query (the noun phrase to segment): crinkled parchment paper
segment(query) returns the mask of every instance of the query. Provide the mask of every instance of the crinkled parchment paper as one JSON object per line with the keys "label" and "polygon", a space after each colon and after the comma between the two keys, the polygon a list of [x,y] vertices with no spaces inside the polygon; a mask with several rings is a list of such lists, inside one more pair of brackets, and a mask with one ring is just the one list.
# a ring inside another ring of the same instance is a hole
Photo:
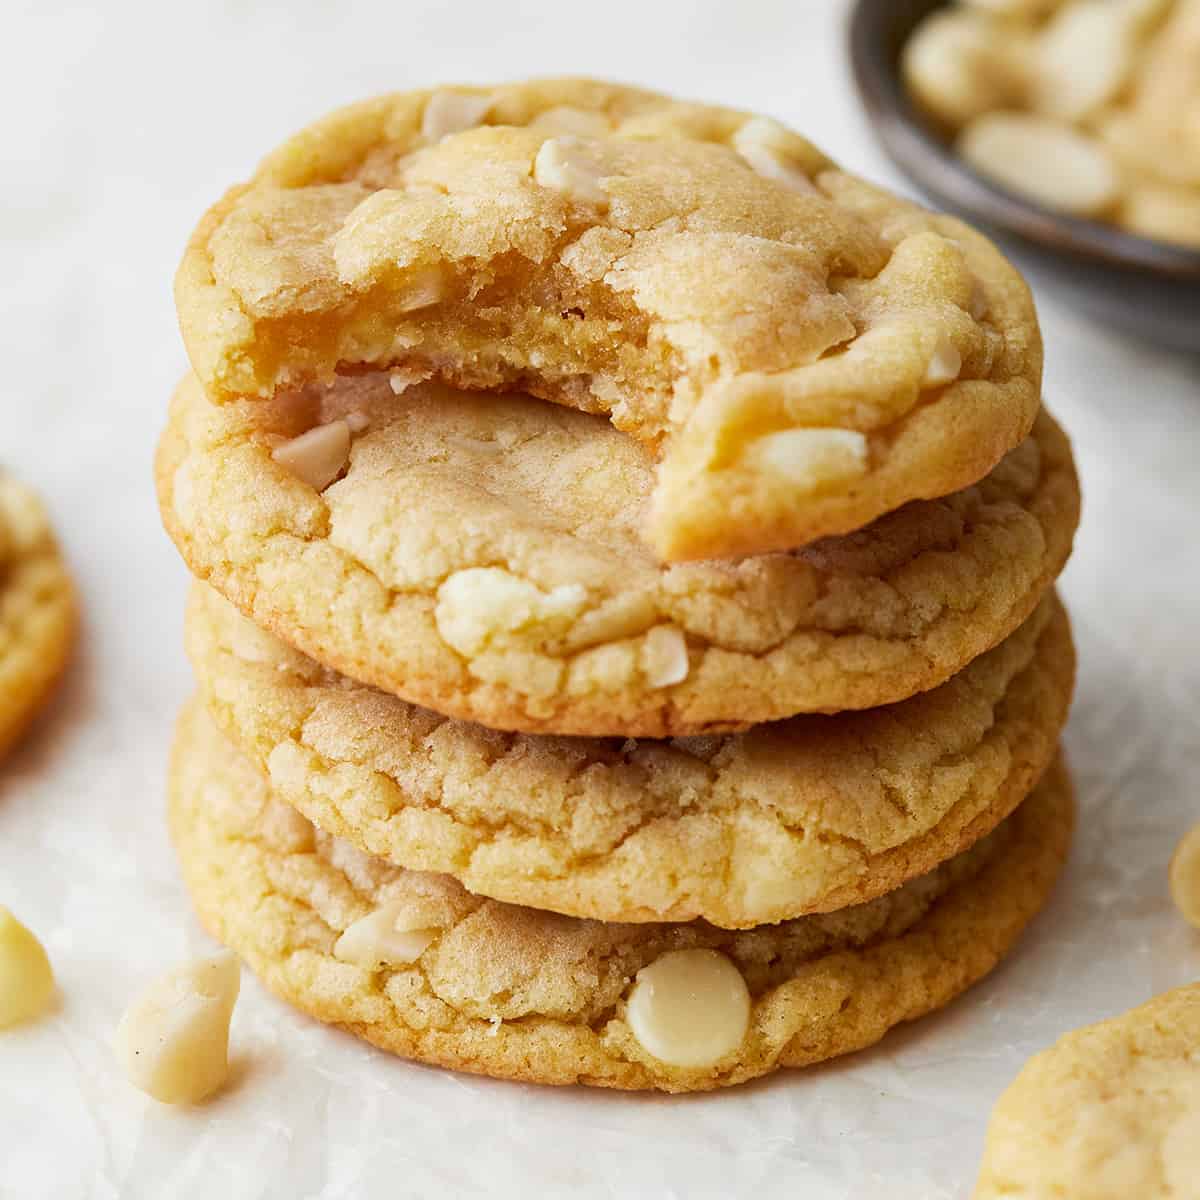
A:
{"label": "crinkled parchment paper", "polygon": [[197,1111],[167,1110],[126,1086],[108,1043],[125,1002],[147,980],[184,957],[207,949],[176,876],[162,821],[162,782],[171,721],[189,686],[178,637],[185,574],[156,524],[149,463],[169,387],[183,367],[167,285],[184,238],[201,208],[282,134],[335,103],[393,85],[567,70],[610,74],[771,111],[804,127],[852,166],[894,181],[869,139],[848,85],[842,53],[842,0],[602,6],[294,3],[281,10],[230,3],[20,7],[5,29],[21,50],[0,80],[7,123],[0,285],[6,324],[0,457],[46,493],[83,586],[87,620],[79,657],[58,703],[0,775],[0,897],[45,938],[62,986],[61,1007],[42,1023],[0,1035],[0,1199],[235,1200],[455,1196],[689,1197],[747,1195],[934,1200],[968,1194],[991,1104],[1026,1058],[1062,1031],[1127,1008],[1200,973],[1200,940],[1170,910],[1164,872],[1174,843],[1200,812],[1200,368],[1082,322],[1057,302],[1049,280],[1037,279],[1049,352],[1046,392],[1076,440],[1086,487],[1086,524],[1064,585],[1080,640],[1081,686],[1068,740],[1082,805],[1079,839],[1058,895],[1015,954],[995,975],[947,1010],[850,1059],[707,1097],[672,1099],[532,1088],[461,1077],[395,1061],[287,1011],[247,977],[234,1021],[235,1084],[217,1102]]}

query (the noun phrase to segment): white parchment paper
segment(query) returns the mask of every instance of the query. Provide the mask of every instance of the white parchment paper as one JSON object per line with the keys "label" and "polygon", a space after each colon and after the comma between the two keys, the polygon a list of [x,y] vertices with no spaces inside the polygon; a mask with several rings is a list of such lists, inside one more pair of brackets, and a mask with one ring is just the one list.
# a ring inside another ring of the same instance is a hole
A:
{"label": "white parchment paper", "polygon": [[19,753],[0,767],[0,894],[45,940],[61,982],[62,1004],[46,1021],[0,1035],[0,1199],[234,1200],[458,1196],[688,1197],[745,1195],[934,1200],[968,1194],[990,1105],[1028,1055],[1060,1034],[1200,975],[1200,940],[1170,910],[1164,869],[1177,837],[1200,816],[1200,366],[1079,320],[1058,302],[1050,280],[1036,278],[1048,349],[1047,396],[1074,436],[1086,486],[1086,522],[1064,586],[1077,625],[1082,677],[1068,741],[1083,804],[1078,842],[1056,899],[1005,967],[958,1003],[851,1059],[708,1097],[669,1099],[532,1088],[455,1076],[392,1060],[289,1012],[246,977],[234,1024],[235,1084],[218,1102],[192,1113],[164,1109],[125,1085],[108,1043],[124,1004],[149,977],[207,947],[177,879],[162,821],[163,767],[172,719],[190,687],[178,636],[186,576],[157,525],[149,465],[168,390],[184,367],[168,287],[183,241],[200,211],[280,137],[331,106],[365,94],[440,79],[482,80],[536,73],[600,73],[771,112],[807,131],[851,167],[900,185],[873,145],[848,84],[840,0],[601,5],[292,1],[286,8],[235,3],[69,5],[20,2],[5,8],[0,292],[4,315],[0,458],[45,492],[82,585],[87,615],[79,655],[60,698]]}

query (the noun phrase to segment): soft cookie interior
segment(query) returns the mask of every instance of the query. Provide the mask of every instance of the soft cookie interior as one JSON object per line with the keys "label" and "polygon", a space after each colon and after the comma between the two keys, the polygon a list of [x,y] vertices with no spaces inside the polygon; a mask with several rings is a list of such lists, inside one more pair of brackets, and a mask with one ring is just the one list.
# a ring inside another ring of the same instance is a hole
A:
{"label": "soft cookie interior", "polygon": [[[205,388],[216,398],[259,397],[366,364],[485,390],[515,389],[606,416],[662,455],[655,497],[643,534],[667,560],[785,549],[859,526],[913,498],[941,495],[975,481],[1027,433],[1039,402],[1040,346],[1027,289],[990,243],[957,222],[922,212],[838,171],[805,140],[769,120],[643,94],[566,83],[414,95],[332,118],[271,156],[252,185],[231,193],[201,225],[179,275],[178,296],[189,349]],[[336,153],[327,145],[336,135],[352,147]]]}

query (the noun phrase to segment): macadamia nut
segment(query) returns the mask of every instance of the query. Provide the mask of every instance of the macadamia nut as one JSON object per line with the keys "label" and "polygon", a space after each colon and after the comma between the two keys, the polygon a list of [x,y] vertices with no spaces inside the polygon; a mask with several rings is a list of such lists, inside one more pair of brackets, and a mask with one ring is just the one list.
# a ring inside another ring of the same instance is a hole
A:
{"label": "macadamia nut", "polygon": [[206,1099],[219,1089],[228,1075],[228,1047],[230,1020],[240,987],[240,964],[233,954],[225,952],[213,957],[197,960],[174,970],[152,983],[127,1009],[117,1029],[116,1053],[131,1083],[166,1104],[194,1104]]}
{"label": "macadamia nut", "polygon": [[749,990],[738,968],[724,955],[711,949],[689,949],[667,952],[638,972],[627,1002],[626,1018],[636,1040],[650,1055],[669,1065],[685,1068],[702,1068],[714,1065],[740,1047],[749,1026],[751,1003]]}

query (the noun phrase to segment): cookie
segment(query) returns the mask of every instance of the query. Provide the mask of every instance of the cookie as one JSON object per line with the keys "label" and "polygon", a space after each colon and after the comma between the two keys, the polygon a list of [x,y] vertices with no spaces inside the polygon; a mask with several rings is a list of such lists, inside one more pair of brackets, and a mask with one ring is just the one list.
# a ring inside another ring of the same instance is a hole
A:
{"label": "cookie", "polygon": [[[210,406],[192,379],[176,395],[157,461],[162,518],[192,570],[218,587],[254,619],[329,666],[450,716],[530,732],[663,737],[740,728],[800,712],[872,707],[936,686],[1026,619],[1068,556],[1080,506],[1069,443],[1049,417],[982,482],[949,498],[912,504],[859,533],[787,554],[663,567],[642,546],[636,532],[653,486],[653,462],[644,449],[603,420],[525,397],[480,396],[433,385],[414,386],[398,398],[378,375],[345,382],[331,394],[309,395],[306,403]],[[277,460],[312,423],[341,434],[349,464],[340,480],[319,493]]]}
{"label": "cookie", "polygon": [[395,1053],[452,1068],[533,1082],[690,1091],[734,1084],[785,1066],[806,1065],[873,1044],[891,1027],[939,1008],[994,967],[1045,901],[1065,856],[1072,820],[1070,787],[1063,767],[1054,766],[1030,799],[991,836],[931,873],[863,906],[735,934],[703,924],[607,925],[479,899],[445,876],[402,871],[323,834],[272,795],[263,778],[221,738],[197,704],[182,717],[170,772],[170,819],[184,877],[202,921],[286,1001]]}
{"label": "cookie", "polygon": [[593,81],[545,80],[486,88],[458,88],[388,95],[333,114],[292,138],[264,160],[251,182],[233,189],[200,221],[177,275],[176,298],[188,354],[209,397],[218,402],[263,397],[369,367],[491,391],[518,390],[609,418],[662,457],[642,532],[661,559],[675,561],[785,550],[860,527],[911,500],[941,496],[975,483],[1027,435],[1039,407],[1042,349],[1031,297],[1021,277],[988,240],[953,218],[931,214],[842,172],[806,140],[770,119]]}
{"label": "cookie", "polygon": [[1119,1017],[1068,1034],[1029,1061],[997,1103],[990,1122],[981,1171],[974,1195],[977,1200],[1068,1197],[1072,1200],[1194,1200],[1200,1190],[1200,983],[1172,990]]}
{"label": "cookie", "polygon": [[270,778],[277,793],[324,829],[398,865],[452,874],[474,892],[516,903],[609,921],[706,920],[721,926],[748,927],[868,900],[933,867],[985,834],[1014,809],[1050,763],[1068,711],[1075,662],[1066,616],[1056,600],[1048,600],[1020,630],[938,689],[884,710],[797,718],[736,735],[644,742],[505,734],[445,718],[338,677],[258,629],[210,590],[198,585],[190,602],[186,642],[205,697],[217,722]]}
{"label": "cookie", "polygon": [[9,749],[41,707],[65,667],[73,641],[76,619],[75,592],[43,507],[33,492],[0,469],[0,754]]}

